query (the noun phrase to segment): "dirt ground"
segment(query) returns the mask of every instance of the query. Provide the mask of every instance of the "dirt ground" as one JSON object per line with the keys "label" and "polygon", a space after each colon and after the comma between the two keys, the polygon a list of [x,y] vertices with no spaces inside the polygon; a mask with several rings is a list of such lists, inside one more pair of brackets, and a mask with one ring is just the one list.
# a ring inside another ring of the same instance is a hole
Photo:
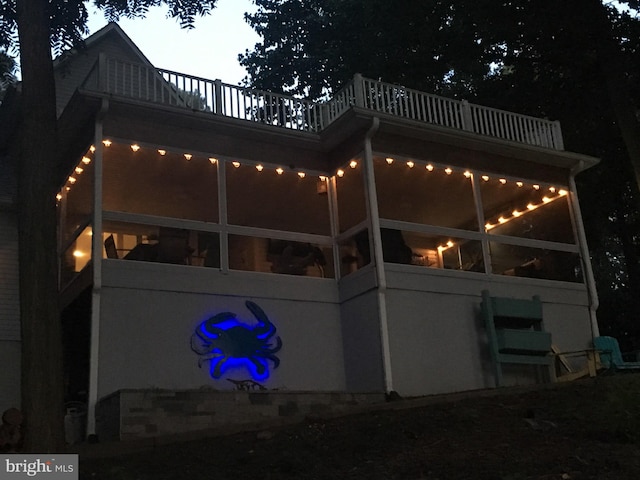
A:
{"label": "dirt ground", "polygon": [[506,389],[498,393],[438,398],[397,400],[384,405],[382,409],[333,419],[310,419],[297,425],[161,446],[141,452],[105,458],[80,457],[80,478],[100,480],[157,479],[412,479],[570,480],[574,479],[635,480],[640,478],[640,374],[616,374],[528,391]]}

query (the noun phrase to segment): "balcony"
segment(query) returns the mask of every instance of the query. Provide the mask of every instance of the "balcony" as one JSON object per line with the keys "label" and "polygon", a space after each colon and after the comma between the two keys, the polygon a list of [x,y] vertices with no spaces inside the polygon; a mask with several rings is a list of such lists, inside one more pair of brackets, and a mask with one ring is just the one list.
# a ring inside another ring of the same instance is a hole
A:
{"label": "balcony", "polygon": [[365,78],[358,74],[329,100],[316,102],[261,90],[246,88],[144,65],[101,56],[84,84],[84,88],[116,96],[171,106],[298,131],[317,133],[322,131],[349,109],[358,108],[380,115],[397,117],[428,125],[443,127],[516,143],[560,151],[564,149],[559,122],[527,116],[417,91],[400,86]]}

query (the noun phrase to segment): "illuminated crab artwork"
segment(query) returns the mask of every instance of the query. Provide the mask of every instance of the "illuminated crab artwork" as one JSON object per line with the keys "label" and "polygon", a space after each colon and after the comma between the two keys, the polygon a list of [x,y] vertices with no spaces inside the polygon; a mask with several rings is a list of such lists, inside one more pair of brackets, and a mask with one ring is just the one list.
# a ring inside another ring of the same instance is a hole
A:
{"label": "illuminated crab artwork", "polygon": [[[199,355],[198,364],[201,368],[204,362],[210,361],[210,376],[215,379],[220,379],[227,370],[234,367],[238,368],[243,367],[249,371],[254,380],[263,380],[269,376],[269,361],[273,362],[273,368],[278,368],[280,361],[275,355],[282,347],[282,342],[279,336],[274,338],[277,329],[270,321],[262,309],[252,301],[245,301],[246,305],[259,323],[251,326],[236,319],[236,315],[230,312],[222,312],[200,323],[191,338],[191,349]],[[273,338],[275,345],[271,344]]]}

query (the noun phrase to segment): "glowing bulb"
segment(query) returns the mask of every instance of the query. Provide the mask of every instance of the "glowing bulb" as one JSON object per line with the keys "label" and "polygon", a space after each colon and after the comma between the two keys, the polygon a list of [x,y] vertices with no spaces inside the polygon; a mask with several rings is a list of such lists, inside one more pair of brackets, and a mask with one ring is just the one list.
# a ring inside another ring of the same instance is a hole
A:
{"label": "glowing bulb", "polygon": [[549,187],[549,191],[553,193],[557,192],[556,191],[556,188],[552,186],[553,187]]}
{"label": "glowing bulb", "polygon": [[448,175],[451,175],[453,171],[452,170],[452,169],[448,167],[445,169],[445,173]]}
{"label": "glowing bulb", "polygon": [[485,182],[489,180],[490,177],[486,175],[484,175],[481,177],[484,182],[485,180]]}
{"label": "glowing bulb", "polygon": [[519,210],[514,210],[512,213],[512,214],[514,217],[518,217],[522,215],[522,212],[517,211]]}
{"label": "glowing bulb", "polygon": [[501,178],[500,177],[499,182],[504,185],[505,184],[507,183],[507,180],[503,178]]}
{"label": "glowing bulb", "polygon": [[390,157],[388,157],[387,156],[386,161],[390,166],[394,161],[394,159]]}
{"label": "glowing bulb", "polygon": [[157,151],[161,156],[165,156],[167,152],[166,150],[162,149],[158,149]]}
{"label": "glowing bulb", "polygon": [[353,160],[349,163],[350,168],[354,169],[356,168],[358,164],[357,161]]}
{"label": "glowing bulb", "polygon": [[432,171],[434,170],[434,166],[430,164],[429,164],[425,167],[427,171]]}
{"label": "glowing bulb", "polygon": [[301,178],[305,178],[306,174],[305,172],[298,172],[298,176]]}
{"label": "glowing bulb", "polygon": [[86,165],[88,165],[92,161],[90,157],[84,156],[81,161]]}
{"label": "glowing bulb", "polygon": [[339,169],[336,173],[338,177],[343,177],[345,172],[343,170]]}
{"label": "glowing bulb", "polygon": [[409,168],[413,168],[415,164],[413,161],[409,161],[406,163]]}
{"label": "glowing bulb", "polygon": [[91,153],[95,153],[96,147],[93,145],[91,145],[89,149],[89,150]]}
{"label": "glowing bulb", "polygon": [[471,172],[467,171],[466,170],[463,174],[466,178],[470,178],[472,176]]}
{"label": "glowing bulb", "polygon": [[498,218],[498,222],[501,223],[501,224],[506,222],[507,220],[503,217],[502,216]]}
{"label": "glowing bulb", "polygon": [[81,174],[84,170],[80,166],[76,166],[74,170],[76,174]]}
{"label": "glowing bulb", "polygon": [[136,152],[140,150],[141,147],[137,144],[132,144],[130,147],[132,151]]}
{"label": "glowing bulb", "polygon": [[450,239],[447,243],[448,248],[449,247],[453,247],[454,245],[454,241],[453,243]]}
{"label": "glowing bulb", "polygon": [[552,200],[550,198],[545,196],[545,198],[544,196],[542,200],[543,202],[544,203],[548,203]]}
{"label": "glowing bulb", "polygon": [[192,158],[192,154],[186,153],[185,152],[184,157],[187,161],[190,161]]}
{"label": "glowing bulb", "polygon": [[485,229],[488,230],[492,229],[495,226],[490,223],[486,223],[485,225]]}
{"label": "glowing bulb", "polygon": [[68,177],[68,181],[71,185],[72,184],[76,183],[77,179],[71,176]]}
{"label": "glowing bulb", "polygon": [[327,177],[325,176],[319,176],[319,180],[324,182],[325,181],[327,180]]}
{"label": "glowing bulb", "polygon": [[256,170],[260,172],[263,171],[264,168],[263,165],[259,164],[255,166]]}
{"label": "glowing bulb", "polygon": [[109,147],[113,144],[112,143],[110,140],[106,139],[104,140],[103,141],[103,145],[107,147]]}
{"label": "glowing bulb", "polygon": [[523,187],[524,183],[523,185],[523,182],[519,181],[515,183],[517,184],[516,185],[519,187]]}
{"label": "glowing bulb", "polygon": [[217,158],[213,157],[209,157],[209,160],[211,164],[216,164],[218,162]]}
{"label": "glowing bulb", "polygon": [[279,168],[275,168],[277,169],[275,170],[278,175],[282,175],[284,171],[282,168],[278,167]]}
{"label": "glowing bulb", "polygon": [[56,196],[56,198],[59,202],[62,198],[62,196],[59,192]]}
{"label": "glowing bulb", "polygon": [[527,209],[530,210],[534,210],[536,208],[535,205],[534,205],[530,203],[527,205]]}
{"label": "glowing bulb", "polygon": [[236,168],[239,168],[240,166],[240,162],[235,161],[233,163],[232,161],[232,165]]}
{"label": "glowing bulb", "polygon": [[535,190],[539,190],[540,189],[540,185],[534,184],[533,187]]}
{"label": "glowing bulb", "polygon": [[560,196],[564,196],[568,194],[567,190],[562,189],[558,191],[558,193]]}

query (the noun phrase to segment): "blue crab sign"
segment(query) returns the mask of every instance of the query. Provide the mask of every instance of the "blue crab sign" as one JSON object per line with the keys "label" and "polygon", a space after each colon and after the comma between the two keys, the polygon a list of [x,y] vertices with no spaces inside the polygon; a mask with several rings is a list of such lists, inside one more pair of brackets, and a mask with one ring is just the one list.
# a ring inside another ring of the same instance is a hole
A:
{"label": "blue crab sign", "polygon": [[198,364],[201,368],[204,362],[209,361],[211,378],[220,379],[226,371],[232,368],[246,368],[254,380],[265,380],[269,375],[269,360],[276,369],[279,365],[279,358],[275,355],[282,347],[281,337],[275,337],[276,329],[259,305],[247,300],[244,304],[259,322],[253,326],[237,319],[235,314],[230,312],[222,312],[200,323],[191,338],[191,349],[199,356]]}

